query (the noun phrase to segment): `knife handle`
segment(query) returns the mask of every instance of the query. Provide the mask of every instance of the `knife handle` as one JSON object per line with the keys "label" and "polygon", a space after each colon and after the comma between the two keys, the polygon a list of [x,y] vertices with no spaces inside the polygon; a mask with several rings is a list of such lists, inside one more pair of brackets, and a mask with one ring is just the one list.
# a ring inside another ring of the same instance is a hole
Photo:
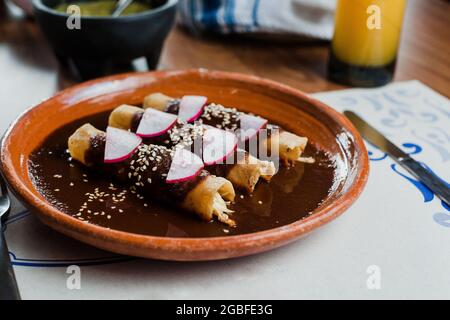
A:
{"label": "knife handle", "polygon": [[[0,230],[1,235],[0,236],[0,284],[1,282],[0,291],[0,300],[21,300],[17,285],[13,269],[10,260],[8,249],[4,235],[4,233]],[[1,229],[1,223],[0,226]]]}
{"label": "knife handle", "polygon": [[425,184],[428,188],[432,190],[434,194],[448,205],[450,205],[450,189],[444,181],[434,174],[428,170],[421,164],[410,157],[399,160],[400,164],[404,166],[408,171],[410,173],[420,181]]}

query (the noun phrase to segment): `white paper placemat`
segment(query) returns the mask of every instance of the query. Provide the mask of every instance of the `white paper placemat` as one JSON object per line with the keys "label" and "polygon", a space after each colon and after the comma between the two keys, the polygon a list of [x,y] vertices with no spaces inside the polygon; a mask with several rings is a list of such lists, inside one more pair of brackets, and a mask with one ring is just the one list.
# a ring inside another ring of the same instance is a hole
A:
{"label": "white paper placemat", "polygon": [[[367,187],[358,201],[341,217],[293,244],[264,254],[225,261],[189,263],[164,262],[123,257],[93,248],[61,235],[45,226],[16,203],[7,224],[6,235],[21,294],[24,299],[108,299],[112,298],[123,299],[283,299],[323,298],[327,299],[366,298],[382,299],[397,298],[450,298],[450,209],[444,205],[425,187],[373,146],[368,145],[371,161],[371,171]],[[380,89],[358,89],[321,93],[314,96],[340,111],[347,109],[356,111],[403,149],[425,164],[445,181],[450,181],[450,101],[417,81],[390,84]],[[79,265],[81,289],[70,289],[78,282],[68,265]]]}

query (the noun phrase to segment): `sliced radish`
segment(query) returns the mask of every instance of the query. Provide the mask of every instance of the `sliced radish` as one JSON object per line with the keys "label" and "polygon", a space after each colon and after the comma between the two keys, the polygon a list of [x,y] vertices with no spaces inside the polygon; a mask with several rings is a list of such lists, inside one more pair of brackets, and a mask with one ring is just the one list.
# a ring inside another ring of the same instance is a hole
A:
{"label": "sliced radish", "polygon": [[178,148],[173,156],[172,161],[166,180],[167,183],[176,183],[186,181],[191,179],[197,176],[204,167],[202,160],[198,156],[191,152],[183,148]]}
{"label": "sliced radish", "polygon": [[182,121],[187,122],[192,122],[198,119],[202,113],[203,109],[207,102],[207,97],[201,96],[183,96],[180,102],[178,116]]}
{"label": "sliced radish", "polygon": [[141,143],[142,139],[138,136],[128,131],[112,127],[108,127],[106,131],[106,141],[104,159],[104,163],[114,163],[123,161],[129,158],[134,152]]}
{"label": "sliced radish", "polygon": [[172,114],[160,111],[152,108],[147,108],[144,113],[137,129],[136,134],[142,137],[146,138],[155,137],[163,134],[169,130],[176,124],[177,116]]}
{"label": "sliced radish", "polygon": [[240,124],[240,138],[243,142],[244,141],[248,140],[254,137],[268,122],[268,120],[255,116],[246,114],[242,114],[239,116]]}
{"label": "sliced radish", "polygon": [[235,134],[231,132],[208,126],[204,133],[203,138],[203,160],[206,165],[211,165],[222,162],[224,160],[237,148],[237,139]]}

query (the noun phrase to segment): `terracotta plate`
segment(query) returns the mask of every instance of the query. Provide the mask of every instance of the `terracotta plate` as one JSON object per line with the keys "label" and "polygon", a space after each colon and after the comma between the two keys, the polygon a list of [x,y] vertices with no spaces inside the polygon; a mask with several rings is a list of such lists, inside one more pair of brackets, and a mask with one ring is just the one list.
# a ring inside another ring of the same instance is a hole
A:
{"label": "terracotta plate", "polygon": [[[4,136],[1,147],[1,170],[14,194],[47,225],[69,236],[97,247],[118,253],[136,256],[169,260],[215,260],[254,254],[281,246],[302,236],[335,218],[347,209],[358,197],[365,186],[369,170],[367,153],[362,139],[347,119],[329,107],[299,91],[281,84],[251,76],[222,72],[199,70],[175,71],[125,74],[87,82],[65,90],[48,100],[26,111],[13,123]],[[187,93],[206,95],[213,101],[226,105],[239,106],[242,111],[253,112],[267,118],[293,132],[306,135],[321,148],[342,158],[344,166],[339,169],[342,176],[339,184],[312,215],[293,223],[265,231],[235,236],[204,238],[178,238],[147,236],[109,229],[82,222],[52,207],[37,191],[29,177],[27,160],[31,152],[54,130],[81,117],[111,109],[121,103],[140,104],[147,93],[161,91],[173,96],[180,96]]]}

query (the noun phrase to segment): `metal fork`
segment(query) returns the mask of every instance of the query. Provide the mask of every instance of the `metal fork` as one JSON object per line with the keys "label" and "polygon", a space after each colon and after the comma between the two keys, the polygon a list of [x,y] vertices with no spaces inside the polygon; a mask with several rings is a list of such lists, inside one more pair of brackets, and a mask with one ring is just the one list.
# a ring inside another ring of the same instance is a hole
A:
{"label": "metal fork", "polygon": [[10,200],[7,191],[6,185],[1,175],[0,176],[0,231],[1,235],[0,244],[0,284],[1,282],[0,291],[0,300],[19,300],[20,297],[14,273],[12,265],[10,259],[7,244],[4,236],[3,229],[3,223],[5,222],[10,210]]}

